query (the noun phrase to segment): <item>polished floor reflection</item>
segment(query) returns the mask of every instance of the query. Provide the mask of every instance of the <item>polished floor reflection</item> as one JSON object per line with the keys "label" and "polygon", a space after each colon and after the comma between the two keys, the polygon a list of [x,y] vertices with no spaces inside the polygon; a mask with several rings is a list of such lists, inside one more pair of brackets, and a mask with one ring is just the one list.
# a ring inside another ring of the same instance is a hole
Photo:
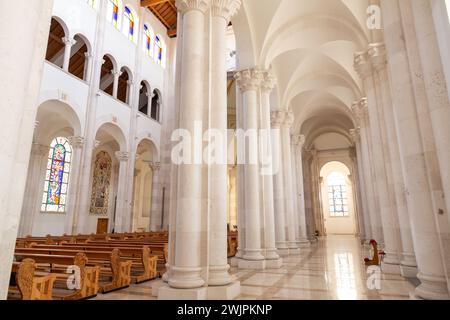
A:
{"label": "polished floor reflection", "polygon": [[[398,275],[384,274],[378,270],[366,270],[362,259],[369,254],[362,248],[358,239],[352,236],[331,236],[322,239],[307,249],[303,249],[301,254],[284,258],[283,268],[260,271],[247,271],[232,269],[233,275],[241,281],[241,296],[237,299],[248,300],[365,300],[409,299],[409,294],[415,287],[413,279],[406,279]],[[147,299],[151,300],[151,288],[154,282],[133,286],[128,289],[104,295],[99,295],[96,299]]]}

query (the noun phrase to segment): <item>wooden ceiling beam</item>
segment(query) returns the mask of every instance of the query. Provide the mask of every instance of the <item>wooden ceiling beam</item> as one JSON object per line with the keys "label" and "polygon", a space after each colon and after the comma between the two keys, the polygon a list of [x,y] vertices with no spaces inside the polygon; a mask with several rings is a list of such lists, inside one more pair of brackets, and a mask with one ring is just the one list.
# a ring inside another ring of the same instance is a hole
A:
{"label": "wooden ceiling beam", "polygon": [[150,7],[154,6],[168,2],[170,1],[168,0],[141,0],[141,6],[144,7]]}

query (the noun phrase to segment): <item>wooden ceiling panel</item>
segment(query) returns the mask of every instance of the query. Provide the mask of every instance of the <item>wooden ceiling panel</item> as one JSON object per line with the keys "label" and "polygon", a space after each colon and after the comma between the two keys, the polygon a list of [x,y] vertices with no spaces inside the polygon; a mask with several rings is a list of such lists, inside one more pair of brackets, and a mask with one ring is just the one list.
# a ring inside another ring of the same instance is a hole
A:
{"label": "wooden ceiling panel", "polygon": [[172,38],[176,37],[177,19],[177,11],[175,3],[175,0],[141,0],[141,6],[146,7],[160,20],[162,24],[164,24],[168,31],[168,36]]}

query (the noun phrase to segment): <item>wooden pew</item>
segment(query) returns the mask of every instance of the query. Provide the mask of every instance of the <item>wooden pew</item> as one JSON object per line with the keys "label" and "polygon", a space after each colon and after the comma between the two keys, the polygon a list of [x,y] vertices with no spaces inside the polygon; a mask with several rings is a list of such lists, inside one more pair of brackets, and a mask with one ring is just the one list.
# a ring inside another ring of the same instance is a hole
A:
{"label": "wooden pew", "polygon": [[[17,290],[22,300],[52,300],[52,296],[54,283],[56,279],[56,275],[50,274],[41,277],[35,276],[36,264],[34,260],[30,259],[24,259],[21,263],[16,265],[15,275],[15,280],[17,284]],[[14,287],[11,291],[15,291]]]}

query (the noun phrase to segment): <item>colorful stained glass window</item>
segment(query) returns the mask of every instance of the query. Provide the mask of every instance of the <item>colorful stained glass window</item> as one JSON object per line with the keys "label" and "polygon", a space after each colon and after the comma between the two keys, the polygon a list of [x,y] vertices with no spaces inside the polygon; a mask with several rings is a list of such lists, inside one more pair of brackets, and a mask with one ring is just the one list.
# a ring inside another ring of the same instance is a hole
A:
{"label": "colorful stained glass window", "polygon": [[47,164],[44,188],[41,210],[43,212],[65,212],[67,201],[68,186],[72,151],[71,147],[67,139],[62,137],[58,137],[53,140],[50,147]]}
{"label": "colorful stained glass window", "polygon": [[107,19],[112,23],[114,27],[119,28],[119,20],[120,4],[119,0],[109,0],[108,4],[107,13]]}
{"label": "colorful stained glass window", "polygon": [[135,18],[133,13],[130,8],[126,6],[124,10],[124,14],[123,31],[128,37],[130,41],[134,41],[135,25]]}
{"label": "colorful stained glass window", "polygon": [[153,57],[153,42],[154,34],[151,28],[146,24],[144,26],[144,49],[147,55],[148,55],[151,57]]}
{"label": "colorful stained glass window", "polygon": [[155,39],[155,57],[156,61],[159,65],[163,65],[163,45],[161,40],[159,36],[156,36]]}
{"label": "colorful stained glass window", "polygon": [[340,172],[334,172],[329,175],[327,179],[328,187],[328,194],[329,208],[330,216],[335,217],[345,217],[349,216],[349,210],[347,192],[347,187],[345,178]]}

